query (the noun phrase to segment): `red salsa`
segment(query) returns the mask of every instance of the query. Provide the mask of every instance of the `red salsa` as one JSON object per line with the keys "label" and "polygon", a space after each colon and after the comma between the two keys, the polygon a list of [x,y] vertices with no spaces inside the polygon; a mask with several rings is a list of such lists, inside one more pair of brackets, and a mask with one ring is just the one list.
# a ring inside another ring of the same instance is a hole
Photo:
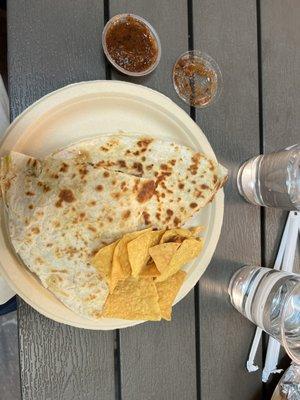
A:
{"label": "red salsa", "polygon": [[147,25],[141,21],[132,16],[129,15],[112,22],[107,31],[105,40],[108,53],[112,59],[117,65],[130,72],[142,72],[147,70],[156,62],[158,55],[158,45],[156,39]]}

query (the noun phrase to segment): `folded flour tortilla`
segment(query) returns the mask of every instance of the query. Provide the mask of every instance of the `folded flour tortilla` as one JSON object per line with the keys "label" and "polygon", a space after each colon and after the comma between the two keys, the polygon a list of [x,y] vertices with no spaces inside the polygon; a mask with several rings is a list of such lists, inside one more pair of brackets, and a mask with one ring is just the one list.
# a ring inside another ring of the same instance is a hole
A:
{"label": "folded flour tortilla", "polygon": [[16,251],[28,268],[38,276],[42,284],[71,309],[82,316],[95,319],[100,318],[102,309],[108,294],[108,287],[95,268],[90,264],[90,260],[99,248],[119,238],[125,233],[143,229],[149,226],[159,228],[170,228],[180,226],[210,201],[226,180],[226,170],[204,155],[183,146],[148,137],[116,134],[83,141],[56,152],[41,160],[22,154],[14,152],[1,160],[1,189],[7,212],[7,220],[12,243]]}

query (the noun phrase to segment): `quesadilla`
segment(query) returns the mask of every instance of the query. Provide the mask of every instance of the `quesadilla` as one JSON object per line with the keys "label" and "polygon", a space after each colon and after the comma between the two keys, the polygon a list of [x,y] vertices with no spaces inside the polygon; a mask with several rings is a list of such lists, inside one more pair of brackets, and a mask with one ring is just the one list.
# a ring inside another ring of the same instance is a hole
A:
{"label": "quesadilla", "polygon": [[150,226],[160,229],[178,227],[208,203],[226,180],[226,171],[213,160],[184,146],[147,137],[116,134],[83,141],[56,152],[41,160],[22,154],[14,152],[1,160],[1,189],[7,213],[7,222],[12,244],[27,267],[38,276],[42,284],[71,309],[82,316],[96,319],[101,317],[101,312],[108,294],[107,284],[90,262],[95,253],[102,247],[120,238],[126,233],[144,229]]}

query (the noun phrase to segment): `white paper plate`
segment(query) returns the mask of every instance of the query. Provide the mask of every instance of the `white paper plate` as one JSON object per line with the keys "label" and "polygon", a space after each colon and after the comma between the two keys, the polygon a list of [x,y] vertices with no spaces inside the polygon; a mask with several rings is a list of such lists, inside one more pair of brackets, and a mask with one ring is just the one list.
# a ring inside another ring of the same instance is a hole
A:
{"label": "white paper plate", "polygon": [[[113,131],[137,132],[175,141],[201,151],[215,159],[214,152],[202,131],[184,111],[164,95],[143,86],[116,81],[93,81],[70,85],[47,95],[25,110],[9,127],[0,148],[0,155],[2,156],[13,150],[37,157],[43,157],[57,149],[89,136],[99,135]],[[109,330],[135,325],[143,321],[130,321],[114,319],[105,319],[98,321],[89,320],[77,315],[67,308],[39,283],[38,279],[19,261],[10,245],[2,214],[0,234],[0,259],[1,271],[13,289],[29,304],[42,314],[56,321],[81,328]],[[224,201],[223,191],[219,191],[214,201],[194,217],[194,222],[200,223],[206,226],[204,249],[199,257],[186,268],[188,275],[176,299],[175,303],[181,300],[193,287],[202,275],[209,263],[217,244],[222,224]]]}

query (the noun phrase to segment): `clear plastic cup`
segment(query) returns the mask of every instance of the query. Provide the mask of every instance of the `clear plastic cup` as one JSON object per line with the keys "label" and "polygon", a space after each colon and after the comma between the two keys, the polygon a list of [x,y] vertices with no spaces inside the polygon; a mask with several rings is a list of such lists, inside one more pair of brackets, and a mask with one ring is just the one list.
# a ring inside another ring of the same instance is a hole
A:
{"label": "clear plastic cup", "polygon": [[237,178],[237,184],[240,194],[249,202],[259,206],[274,207],[290,210],[300,210],[300,144],[295,145],[279,151],[264,155],[256,156],[247,161],[240,167]]}
{"label": "clear plastic cup", "polygon": [[272,269],[255,266],[245,266],[237,271],[232,278],[228,289],[232,305],[242,314],[251,321],[281,343],[292,360],[300,365],[300,275]]}
{"label": "clear plastic cup", "polygon": [[[150,23],[143,18],[137,15],[129,13],[121,14],[116,15],[109,20],[106,24],[103,30],[102,35],[102,42],[103,50],[106,56],[109,61],[116,69],[122,73],[127,75],[136,77],[143,76],[150,74],[156,68],[160,61],[161,55],[161,45],[159,37],[156,31]],[[124,68],[115,62],[109,53],[107,48],[106,41],[106,36],[109,28],[115,23],[119,21],[128,17],[129,16],[143,23],[149,30],[153,38],[156,42],[157,48],[157,57],[155,61],[148,69],[138,72],[129,71]]]}
{"label": "clear plastic cup", "polygon": [[205,53],[198,50],[194,50],[183,53],[177,60],[173,68],[173,73],[172,75],[174,88],[181,99],[190,105],[199,108],[204,108],[214,103],[220,95],[222,88],[222,75],[219,67],[215,60]]}

